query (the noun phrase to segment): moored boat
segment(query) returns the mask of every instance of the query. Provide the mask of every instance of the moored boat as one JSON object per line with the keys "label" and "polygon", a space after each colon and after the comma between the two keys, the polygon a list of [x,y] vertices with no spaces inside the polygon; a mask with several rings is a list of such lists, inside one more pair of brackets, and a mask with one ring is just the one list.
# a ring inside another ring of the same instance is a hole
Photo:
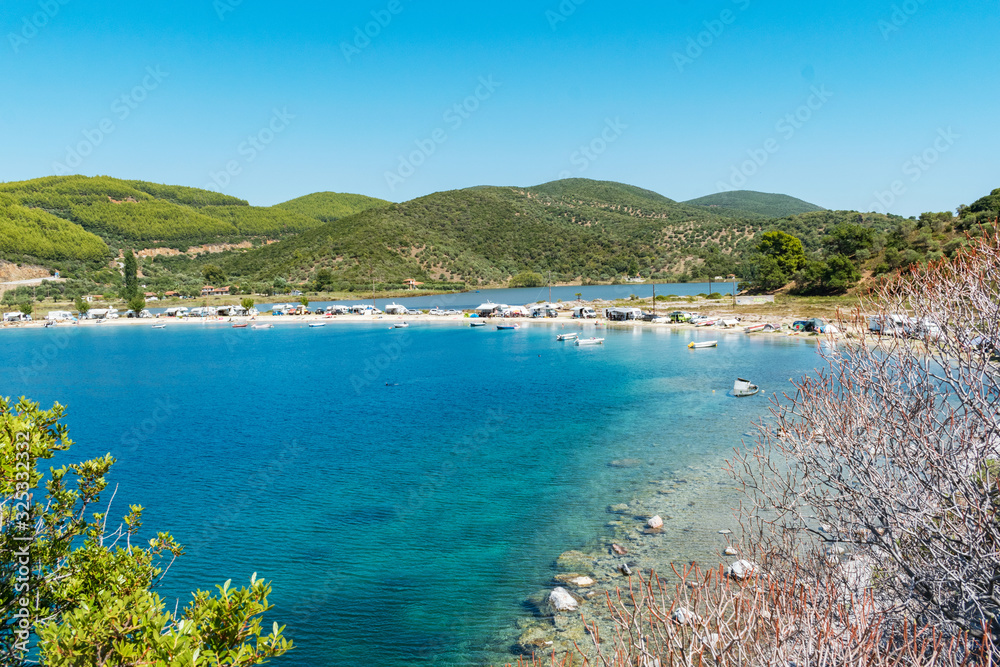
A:
{"label": "moored boat", "polygon": [[233,325],[232,323],[232,328],[245,328],[249,325],[246,323],[234,323]]}
{"label": "moored boat", "polygon": [[572,333],[558,334],[557,337],[557,341],[562,341],[575,340],[579,338],[579,333],[576,332]]}
{"label": "moored boat", "polygon": [[717,347],[717,343],[716,339],[711,341],[690,342],[688,346],[689,349],[696,349]]}
{"label": "moored boat", "polygon": [[759,387],[742,378],[738,378],[734,383],[733,391],[733,395],[737,397],[745,397],[754,395],[759,392]]}
{"label": "moored boat", "polygon": [[503,324],[505,325],[497,325],[496,328],[498,330],[516,330],[520,328],[520,324],[514,323],[516,324],[509,325]]}
{"label": "moored boat", "polygon": [[274,325],[272,324],[254,324],[251,328],[255,330],[264,329],[270,329],[274,327]]}
{"label": "moored boat", "polygon": [[486,322],[471,322],[469,326],[474,328],[478,327],[484,327],[486,326]]}
{"label": "moored boat", "polygon": [[327,324],[324,322],[312,322],[307,325],[311,328],[316,328],[323,327]]}
{"label": "moored boat", "polygon": [[400,322],[402,323],[398,323],[394,324],[393,328],[406,328],[410,325],[406,322]]}
{"label": "moored boat", "polygon": [[152,325],[153,330],[154,329],[162,329],[166,328],[166,324],[164,323],[160,323],[162,324],[156,324]]}
{"label": "moored boat", "polygon": [[578,346],[599,345],[604,343],[605,338],[590,337],[592,338],[581,339],[577,339],[575,344]]}

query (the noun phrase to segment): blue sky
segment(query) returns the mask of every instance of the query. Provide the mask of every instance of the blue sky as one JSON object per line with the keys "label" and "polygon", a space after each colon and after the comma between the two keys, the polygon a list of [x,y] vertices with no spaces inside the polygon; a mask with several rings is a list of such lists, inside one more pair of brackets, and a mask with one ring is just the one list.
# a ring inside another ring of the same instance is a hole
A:
{"label": "blue sky", "polygon": [[13,181],[60,173],[100,174],[216,189],[265,206],[317,191],[354,192],[400,201],[442,190],[479,185],[532,185],[568,176],[622,181],[683,201],[727,188],[787,193],[829,208],[884,210],[905,215],[952,209],[998,188],[1000,61],[994,54],[1000,18],[997,0],[948,3],[938,0],[794,3],[757,0],[669,1],[650,9],[647,3],[594,0],[513,1],[481,4],[401,0],[278,3],[261,0],[176,0],[170,3],[69,0],[4,0],[0,13],[0,67],[7,92],[0,100],[0,180]]}

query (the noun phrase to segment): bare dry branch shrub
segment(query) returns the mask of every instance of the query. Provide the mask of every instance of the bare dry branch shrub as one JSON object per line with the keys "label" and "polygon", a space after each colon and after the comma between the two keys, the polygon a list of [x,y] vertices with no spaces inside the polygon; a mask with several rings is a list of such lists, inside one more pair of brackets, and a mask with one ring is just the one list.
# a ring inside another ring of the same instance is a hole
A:
{"label": "bare dry branch shrub", "polygon": [[[898,313],[910,319],[892,335],[868,333],[867,322],[859,322],[860,338],[848,345],[822,347],[827,369],[795,384],[796,393],[773,401],[770,422],[761,425],[757,447],[736,457],[733,474],[744,484],[748,503],[742,508],[746,538],[776,563],[795,563],[798,574],[818,581],[834,579],[847,592],[869,589],[886,624],[910,620],[948,635],[964,631],[979,635],[985,628],[996,640],[1000,627],[995,618],[1000,608],[1000,527],[998,520],[998,412],[1000,386],[993,345],[1000,342],[1000,235],[993,229],[954,260],[916,269],[878,286],[861,308],[887,323]],[[823,569],[827,561],[836,561],[837,567]]]}
{"label": "bare dry branch shrub", "polygon": [[[826,368],[793,384],[794,392],[773,399],[769,418],[761,423],[754,447],[736,452],[730,471],[743,485],[745,497],[739,511],[744,532],[742,553],[752,553],[759,564],[758,577],[738,583],[719,571],[679,573],[682,583],[670,589],[658,577],[632,577],[629,590],[607,601],[615,617],[613,636],[601,638],[595,625],[589,626],[594,642],[587,663],[603,667],[687,665],[993,665],[1000,652],[1000,434],[1000,382],[996,354],[1000,347],[1000,234],[994,224],[955,259],[917,268],[876,286],[853,315],[857,336],[843,344],[820,343]],[[882,323],[882,333],[871,333],[863,313]],[[897,327],[887,326],[896,314],[907,318]]]}
{"label": "bare dry branch shrub", "polygon": [[761,576],[741,583],[725,575],[721,568],[706,572],[692,567],[679,574],[680,583],[670,587],[656,575],[631,577],[629,588],[606,600],[615,620],[611,637],[602,637],[596,624],[587,625],[594,644],[592,651],[579,646],[579,655],[519,662],[519,667],[574,664],[574,660],[595,667],[751,666],[852,667],[927,666],[953,667],[989,663],[990,640],[976,641],[964,633],[948,637],[936,629],[907,622],[888,627],[869,591],[858,598],[846,597],[833,583],[817,584]]}

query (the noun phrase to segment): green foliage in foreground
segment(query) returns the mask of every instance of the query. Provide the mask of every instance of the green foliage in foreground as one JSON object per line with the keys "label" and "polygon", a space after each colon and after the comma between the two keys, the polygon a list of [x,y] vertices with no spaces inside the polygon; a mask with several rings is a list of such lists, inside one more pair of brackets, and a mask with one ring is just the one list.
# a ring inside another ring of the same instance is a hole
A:
{"label": "green foliage in foreground", "polygon": [[686,201],[684,204],[708,207],[748,215],[753,215],[768,218],[781,218],[809,212],[826,210],[821,207],[787,195],[740,190],[723,192]]}
{"label": "green foliage in foreground", "polygon": [[114,460],[110,455],[42,473],[38,463],[72,447],[63,420],[64,410],[59,404],[45,411],[23,398],[13,407],[8,399],[0,399],[0,573],[3,589],[14,594],[0,596],[0,664],[18,666],[29,664],[27,650],[36,642],[41,664],[63,667],[90,665],[154,665],[178,667],[196,664],[242,666],[260,664],[293,648],[282,635],[283,628],[274,623],[269,634],[263,634],[261,615],[269,610],[270,585],[252,575],[249,588],[231,589],[228,581],[215,594],[198,590],[180,614],[165,610],[163,601],[152,590],[165,571],[160,565],[181,555],[182,549],[168,533],[159,533],[144,547],[137,546],[143,507],[131,506],[120,527],[109,533],[100,498]]}

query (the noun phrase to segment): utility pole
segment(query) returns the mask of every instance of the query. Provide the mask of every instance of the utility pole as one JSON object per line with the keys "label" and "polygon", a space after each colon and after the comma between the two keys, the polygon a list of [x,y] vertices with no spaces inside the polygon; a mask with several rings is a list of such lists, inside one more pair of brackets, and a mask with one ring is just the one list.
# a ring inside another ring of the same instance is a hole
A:
{"label": "utility pole", "polygon": [[549,270],[548,273],[548,303],[551,303],[551,270]]}

